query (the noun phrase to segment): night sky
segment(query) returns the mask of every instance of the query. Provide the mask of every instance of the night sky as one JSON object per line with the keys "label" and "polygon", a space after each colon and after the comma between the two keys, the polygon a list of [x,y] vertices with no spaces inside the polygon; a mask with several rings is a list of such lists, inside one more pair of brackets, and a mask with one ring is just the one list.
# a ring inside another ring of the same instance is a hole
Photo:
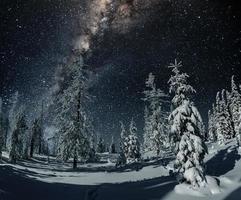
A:
{"label": "night sky", "polygon": [[[92,112],[94,116],[96,130],[106,135],[119,131],[119,120],[126,122],[133,117],[137,122],[139,130],[143,127],[143,115],[144,105],[141,99],[145,80],[149,73],[153,72],[157,77],[157,86],[168,92],[167,82],[170,75],[167,65],[176,58],[183,61],[184,69],[190,76],[190,81],[197,91],[194,100],[206,122],[207,112],[214,100],[217,91],[223,88],[229,89],[231,75],[235,74],[235,80],[241,85],[241,5],[238,0],[161,0],[151,0],[146,7],[141,4],[144,0],[136,0],[139,4],[131,7],[128,23],[126,19],[118,18],[111,23],[113,24],[105,29],[103,34],[96,33],[91,41],[91,47],[85,59],[86,64],[94,71],[96,77],[93,81],[92,93],[95,97],[92,108]],[[0,39],[0,95],[7,98],[12,92],[17,90],[32,104],[38,99],[45,95],[53,83],[54,74],[57,65],[63,58],[71,55],[74,38],[85,30],[88,22],[92,18],[82,17],[89,13],[86,1],[68,0],[30,0],[1,0],[0,5],[1,32]],[[121,1],[122,5],[131,1]]]}

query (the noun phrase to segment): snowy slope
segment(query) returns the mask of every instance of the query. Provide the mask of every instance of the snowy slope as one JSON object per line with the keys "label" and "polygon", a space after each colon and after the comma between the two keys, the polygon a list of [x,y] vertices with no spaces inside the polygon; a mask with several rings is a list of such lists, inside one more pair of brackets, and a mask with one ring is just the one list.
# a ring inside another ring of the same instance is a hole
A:
{"label": "snowy slope", "polygon": [[206,155],[207,174],[212,176],[220,181],[220,192],[217,192],[217,194],[200,194],[199,191],[194,192],[194,191],[183,188],[183,193],[180,197],[181,194],[173,191],[167,194],[163,199],[166,200],[170,200],[183,199],[187,200],[198,199],[207,200],[211,199],[216,200],[228,199],[233,200],[240,200],[241,198],[241,149],[236,147],[236,140],[229,140],[225,145],[221,146],[218,144],[209,144],[209,153],[207,157]]}

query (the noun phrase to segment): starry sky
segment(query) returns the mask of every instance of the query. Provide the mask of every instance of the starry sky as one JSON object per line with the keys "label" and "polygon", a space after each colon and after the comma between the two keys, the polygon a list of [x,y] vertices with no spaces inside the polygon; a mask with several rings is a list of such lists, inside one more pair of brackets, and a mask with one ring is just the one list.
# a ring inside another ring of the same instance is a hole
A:
{"label": "starry sky", "polygon": [[[157,85],[166,92],[168,92],[167,81],[171,74],[166,66],[176,58],[183,61],[184,69],[190,76],[190,81],[198,92],[194,99],[205,121],[207,116],[207,111],[214,100],[217,91],[223,88],[229,89],[231,75],[234,74],[237,82],[241,83],[241,6],[238,0],[165,0],[147,1],[143,0],[127,1],[120,1],[117,9],[105,15],[112,21],[105,27],[98,26],[101,31],[92,33],[90,24],[95,24],[103,14],[99,15],[95,6],[88,7],[88,1],[66,0],[24,0],[20,1],[14,0],[4,0],[0,2],[1,33],[0,38],[1,42],[0,49],[0,95],[7,98],[12,92],[18,90],[28,102],[32,103],[45,94],[51,86],[57,65],[64,57],[71,56],[76,36],[91,32],[87,38],[90,45],[85,61],[88,66],[94,71],[96,77],[93,81],[92,93],[95,97],[91,109],[94,116],[96,130],[106,135],[119,131],[119,121],[127,122],[133,117],[137,122],[138,128],[142,130],[144,105],[141,99],[145,80],[149,73],[153,72],[157,78]],[[97,2],[105,2],[102,0],[91,0]]]}

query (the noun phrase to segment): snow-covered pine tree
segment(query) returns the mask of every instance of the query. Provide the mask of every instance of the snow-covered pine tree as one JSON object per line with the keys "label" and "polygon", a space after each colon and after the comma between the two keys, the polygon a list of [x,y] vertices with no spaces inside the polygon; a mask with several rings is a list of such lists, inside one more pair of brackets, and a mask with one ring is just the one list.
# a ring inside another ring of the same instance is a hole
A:
{"label": "snow-covered pine tree", "polygon": [[24,111],[25,110],[21,107],[16,115],[16,123],[11,136],[11,144],[9,156],[11,162],[15,164],[17,160],[18,159],[23,157],[24,153],[24,138],[26,133],[28,129],[27,125],[26,118]]}
{"label": "snow-covered pine tree", "polygon": [[209,141],[213,141],[213,138],[212,140],[213,137],[212,138],[213,135],[213,116],[211,110],[208,110],[208,139]]}
{"label": "snow-covered pine tree", "polygon": [[151,73],[150,73],[146,81],[146,90],[143,92],[145,96],[143,99],[146,103],[147,101],[150,109],[150,110],[154,110],[161,106],[165,101],[164,98],[167,98],[167,95],[160,89],[156,87],[155,80],[155,76]]}
{"label": "snow-covered pine tree", "polygon": [[159,156],[161,152],[167,145],[166,143],[170,140],[169,139],[167,133],[165,130],[166,126],[165,121],[166,123],[163,113],[162,115],[161,106],[154,111],[153,112],[151,117],[152,131],[151,139],[152,141],[153,149],[156,153],[157,156]]}
{"label": "snow-covered pine tree", "polygon": [[33,154],[36,153],[41,153],[39,152],[40,148],[39,144],[40,142],[42,134],[43,135],[42,131],[40,118],[36,118],[33,123],[32,125],[31,132],[30,150],[30,157],[33,157]]}
{"label": "snow-covered pine tree", "polygon": [[110,149],[110,153],[114,154],[115,152],[116,154],[116,149],[114,140],[114,136],[112,136],[110,148],[108,149]]}
{"label": "snow-covered pine tree", "polygon": [[90,141],[89,139],[90,143],[90,148],[94,149],[95,151],[96,147],[96,143],[94,133],[92,133],[90,137]]}
{"label": "snow-covered pine tree", "polygon": [[93,131],[90,135],[89,139],[90,145],[90,149],[88,162],[94,162],[98,160],[98,158],[96,154],[96,145],[94,132]]}
{"label": "snow-covered pine tree", "polygon": [[23,137],[23,151],[22,158],[24,159],[28,159],[30,156],[30,152],[31,136],[31,130],[28,128],[25,133]]}
{"label": "snow-covered pine tree", "polygon": [[132,118],[129,129],[129,134],[127,138],[126,137],[125,146],[125,151],[126,155],[125,155],[127,163],[132,163],[139,162],[141,159],[140,146],[137,135],[137,129],[134,121]]}
{"label": "snow-covered pine tree", "polygon": [[217,133],[217,112],[215,104],[212,104],[212,112],[213,126],[214,130],[213,131],[213,141],[217,142],[215,141],[217,141],[217,136],[218,138]]}
{"label": "snow-covered pine tree", "polygon": [[217,116],[221,111],[221,103],[220,92],[218,91],[216,95],[216,105],[215,109]]}
{"label": "snow-covered pine tree", "polygon": [[[228,99],[228,95],[229,97],[228,91],[223,89],[222,92],[222,100],[223,98],[222,102],[224,103],[224,109],[226,117],[226,119],[228,123],[228,125],[230,129],[229,133],[227,137],[230,139],[230,138],[234,138],[235,136],[235,128],[234,123],[232,119],[232,115],[229,108]],[[238,112],[239,114],[239,111]],[[237,115],[238,117],[238,114]],[[238,119],[237,120],[238,122]]]}
{"label": "snow-covered pine tree", "polygon": [[99,158],[96,153],[96,145],[97,147],[96,140],[96,136],[93,124],[93,119],[91,118],[89,113],[86,113],[86,119],[84,120],[85,122],[84,128],[84,132],[86,136],[88,141],[89,141],[89,155],[87,157],[89,158],[85,161],[90,162],[96,162],[100,159]]}
{"label": "snow-covered pine tree", "polygon": [[39,120],[39,124],[40,130],[37,136],[37,141],[36,139],[38,148],[38,154],[42,154],[44,149],[44,103],[42,100],[41,105],[40,116]]}
{"label": "snow-covered pine tree", "polygon": [[142,145],[143,149],[142,148],[143,152],[150,151],[151,151],[152,147],[151,140],[152,130],[151,126],[151,122],[149,110],[147,106],[145,106],[144,115],[144,124],[145,122],[144,126],[143,141],[143,147]]}
{"label": "snow-covered pine tree", "polygon": [[121,166],[126,164],[126,160],[127,148],[125,148],[127,144],[126,142],[127,140],[127,134],[126,129],[123,123],[124,122],[120,122],[120,126],[121,130],[120,135],[120,141],[119,148],[120,146],[119,156],[116,164],[117,166]]}
{"label": "snow-covered pine tree", "polygon": [[167,98],[167,95],[161,90],[156,87],[155,80],[155,76],[151,73],[150,73],[146,81],[146,90],[143,92],[145,96],[143,99],[147,104],[145,108],[145,114],[144,118],[145,122],[144,133],[144,143],[143,147],[145,148],[144,151],[147,151],[152,150],[156,152],[157,156],[158,156],[163,146],[163,143],[167,142],[169,136],[165,133],[164,128],[167,116],[166,112],[164,112],[163,105],[165,102],[165,98]]}
{"label": "snow-covered pine tree", "polygon": [[173,103],[174,107],[178,107],[180,105],[182,105],[183,101],[186,100],[187,96],[189,96],[194,93],[196,93],[192,86],[187,83],[187,79],[189,78],[189,75],[185,73],[181,73],[180,70],[180,69],[182,66],[182,62],[179,62],[175,59],[174,63],[172,63],[167,67],[170,68],[171,68],[174,75],[172,75],[168,82],[170,86],[169,89],[169,93],[173,93],[174,95],[173,99],[172,100],[172,105]]}
{"label": "snow-covered pine tree", "polygon": [[222,105],[220,96],[220,92],[217,92],[216,97],[215,117],[216,121],[215,119],[215,125],[217,137],[217,140],[219,143],[220,144],[224,143],[225,140],[224,135],[222,129],[223,124],[222,121],[224,121],[224,118],[222,114]]}
{"label": "snow-covered pine tree", "polygon": [[238,133],[236,137],[237,138],[237,142],[238,146],[241,146],[241,108],[240,106],[239,113],[239,128]]}
{"label": "snow-covered pine tree", "polygon": [[8,131],[6,145],[8,151],[10,151],[11,143],[12,134],[15,127],[16,121],[15,122],[16,118],[16,114],[18,111],[18,104],[19,94],[17,90],[14,94],[13,93],[9,100],[9,105],[11,106],[8,113],[8,123],[9,121],[8,127]]}
{"label": "snow-covered pine tree", "polygon": [[226,90],[222,90],[221,97],[220,99],[220,94],[218,91],[216,101],[216,107],[218,111],[217,114],[217,130],[218,140],[220,144],[223,144],[225,141],[234,137],[234,129],[232,125],[232,121],[231,116],[229,112],[226,95]]}
{"label": "snow-covered pine tree", "polygon": [[5,113],[4,120],[4,128],[3,126],[4,130],[4,149],[7,150],[7,142],[9,127],[9,122],[8,117]]}
{"label": "snow-covered pine tree", "polygon": [[175,62],[170,64],[169,68],[171,68],[174,75],[170,78],[168,82],[170,85],[170,93],[174,95],[172,102],[175,108],[172,112],[169,117],[169,121],[171,126],[171,132],[176,135],[176,150],[177,154],[176,159],[175,166],[178,171],[180,176],[180,180],[190,184],[194,187],[198,187],[206,183],[204,168],[204,164],[203,161],[204,157],[207,152],[207,148],[203,140],[201,133],[201,129],[202,119],[197,109],[191,101],[190,99],[190,95],[195,92],[192,86],[187,83],[187,79],[189,76],[185,73],[181,73],[180,69],[182,66],[181,62],[177,62],[175,59]]}
{"label": "snow-covered pine tree", "polygon": [[238,133],[239,125],[239,109],[241,106],[241,94],[239,92],[238,87],[235,82],[234,80],[234,76],[232,76],[231,81],[231,91],[229,95],[229,107],[233,123],[234,127],[235,133]]}
{"label": "snow-covered pine tree", "polygon": [[214,114],[210,109],[208,112],[208,140],[214,142],[215,142],[217,138],[216,139],[216,135],[215,131],[216,133],[215,124]]}
{"label": "snow-covered pine tree", "polygon": [[58,99],[58,113],[56,117],[57,125],[59,129],[59,142],[58,155],[64,162],[70,158],[74,159],[73,160],[73,169],[77,168],[78,159],[80,158],[85,161],[88,160],[89,153],[90,149],[90,145],[87,136],[88,123],[88,119],[87,115],[85,111],[85,101],[89,100],[88,89],[88,80],[86,76],[86,72],[83,67],[82,57],[75,60],[70,66],[66,66],[69,68],[69,72],[68,83],[63,92],[59,94]]}
{"label": "snow-covered pine tree", "polygon": [[0,99],[0,161],[2,158],[2,153],[4,146],[4,142],[5,138],[4,137],[5,133],[4,128],[4,123],[3,110],[2,106],[3,104],[1,96]]}
{"label": "snow-covered pine tree", "polygon": [[97,152],[100,153],[104,153],[106,150],[106,148],[103,138],[100,137],[97,145]]}

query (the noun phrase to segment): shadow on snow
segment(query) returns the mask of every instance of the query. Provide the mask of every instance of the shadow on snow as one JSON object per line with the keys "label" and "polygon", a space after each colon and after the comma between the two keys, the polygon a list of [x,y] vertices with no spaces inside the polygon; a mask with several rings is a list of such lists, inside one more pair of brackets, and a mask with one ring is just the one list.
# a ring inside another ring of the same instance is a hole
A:
{"label": "shadow on snow", "polygon": [[47,183],[39,181],[33,178],[29,178],[28,175],[35,176],[41,176],[37,173],[28,171],[29,170],[19,170],[14,168],[10,166],[0,166],[0,200],[51,200],[55,199],[62,200],[108,200],[108,199],[115,200],[136,200],[159,199],[165,195],[172,190],[177,183],[173,177],[163,177],[147,180],[136,182],[125,183],[117,184],[106,184],[90,186],[88,185],[76,185],[57,183]]}
{"label": "shadow on snow", "polygon": [[238,153],[238,151],[236,147],[229,147],[225,149],[219,151],[216,155],[206,162],[206,171],[208,175],[216,176],[220,176],[223,175],[234,168],[235,166],[236,161],[238,161],[241,157]]}

